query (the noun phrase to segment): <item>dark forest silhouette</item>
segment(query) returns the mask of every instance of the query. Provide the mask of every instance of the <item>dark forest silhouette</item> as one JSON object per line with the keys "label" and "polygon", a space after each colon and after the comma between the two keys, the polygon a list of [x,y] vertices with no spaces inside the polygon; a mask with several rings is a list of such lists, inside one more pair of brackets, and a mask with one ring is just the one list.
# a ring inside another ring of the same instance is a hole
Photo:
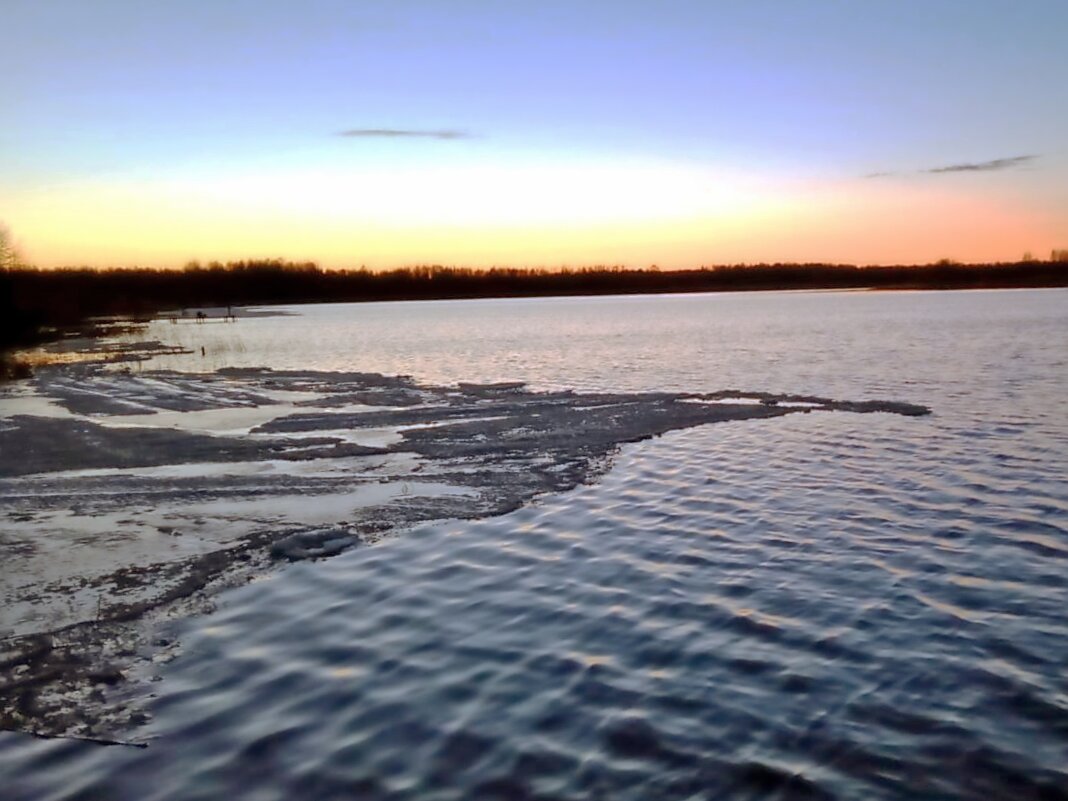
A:
{"label": "dark forest silhouette", "polygon": [[369,270],[325,270],[312,263],[260,260],[202,265],[193,263],[180,270],[135,268],[97,270],[88,268],[40,269],[22,266],[0,269],[0,349],[29,345],[57,336],[58,332],[98,316],[146,317],[162,311],[194,307],[400,300],[728,291],[869,288],[890,289],[943,289],[1068,286],[1068,262],[1055,260],[986,264],[961,264],[945,260],[931,265],[862,267],[836,264],[775,264],[735,265],[669,271],[607,267],[556,270],[504,268],[482,269],[424,266],[377,272]]}

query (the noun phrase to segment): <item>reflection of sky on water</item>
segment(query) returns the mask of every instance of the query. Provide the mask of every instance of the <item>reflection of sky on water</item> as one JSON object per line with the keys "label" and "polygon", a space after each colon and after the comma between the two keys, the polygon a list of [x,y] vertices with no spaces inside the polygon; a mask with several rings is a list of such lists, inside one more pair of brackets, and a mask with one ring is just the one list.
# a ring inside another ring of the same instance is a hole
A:
{"label": "reflection of sky on water", "polygon": [[[223,597],[214,615],[182,624],[183,654],[162,672],[149,749],[136,751],[0,735],[0,772],[15,776],[13,798],[49,797],[180,798],[258,793],[268,798],[523,798],[525,793],[566,799],[817,798],[1056,798],[1065,783],[1063,745],[1066,584],[1068,433],[1062,409],[1068,336],[1065,290],[949,293],[790,293],[304,307],[299,317],[242,321],[232,326],[158,326],[158,333],[202,339],[252,364],[414,373],[421,380],[529,380],[541,386],[784,390],[854,397],[881,396],[929,404],[932,416],[815,414],[698,427],[626,447],[598,484],[540,500],[502,518],[424,526],[325,562],[303,563]],[[188,356],[172,364],[197,368],[210,357]]]}

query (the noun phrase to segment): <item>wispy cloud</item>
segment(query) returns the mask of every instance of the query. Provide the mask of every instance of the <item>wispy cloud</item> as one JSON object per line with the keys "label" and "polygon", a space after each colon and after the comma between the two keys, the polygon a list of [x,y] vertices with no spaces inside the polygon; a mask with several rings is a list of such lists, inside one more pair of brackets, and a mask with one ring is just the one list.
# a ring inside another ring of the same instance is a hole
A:
{"label": "wispy cloud", "polygon": [[962,163],[931,168],[922,171],[931,174],[939,174],[963,172],[974,172],[997,171],[1011,169],[1028,163],[1038,158],[1035,154],[1002,158],[981,162]]}
{"label": "wispy cloud", "polygon": [[[967,162],[921,169],[913,172],[917,174],[932,174],[936,175],[957,173],[1001,171],[1015,168],[1037,160],[1040,156],[1034,155],[1017,156],[1000,158],[981,162]],[[879,171],[864,175],[865,180],[905,174],[910,174],[896,171]]]}
{"label": "wispy cloud", "polygon": [[357,128],[340,131],[337,136],[353,138],[416,138],[446,140],[454,140],[471,138],[471,134],[465,131],[448,129],[406,129],[384,128]]}

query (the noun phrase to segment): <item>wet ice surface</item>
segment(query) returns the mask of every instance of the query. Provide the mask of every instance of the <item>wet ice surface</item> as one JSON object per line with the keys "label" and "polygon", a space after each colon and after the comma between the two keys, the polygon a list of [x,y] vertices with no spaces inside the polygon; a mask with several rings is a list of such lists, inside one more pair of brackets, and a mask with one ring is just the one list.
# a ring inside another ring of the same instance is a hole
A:
{"label": "wet ice surface", "polygon": [[[168,623],[152,635],[183,644],[175,660],[160,667],[141,751],[0,734],[0,773],[7,798],[355,798],[1065,799],[1068,757],[1068,624],[1068,430],[1063,412],[1068,342],[1064,292],[563,301],[550,309],[584,309],[586,373],[551,334],[520,351],[498,316],[489,327],[501,333],[469,373],[475,378],[517,377],[502,367],[514,347],[528,365],[566,359],[534,383],[634,391],[736,386],[857,398],[886,397],[927,402],[936,412],[930,417],[813,413],[692,427],[627,445],[595,483],[538,497],[509,514],[477,521],[425,524],[323,561],[300,561],[221,596],[214,614]],[[421,371],[388,353],[406,332],[391,310],[388,344],[361,353],[369,368],[418,373],[420,384],[457,366],[428,357]],[[258,441],[313,436],[321,401],[309,399],[289,424],[249,435]],[[543,333],[565,328],[535,304],[514,303],[504,315]],[[317,476],[329,469],[318,460],[264,460],[284,471],[303,463]],[[437,457],[390,453],[411,463],[383,468],[396,474]],[[457,316],[477,329],[482,317],[464,305]],[[217,476],[246,463],[213,462]],[[116,468],[124,483],[145,466]],[[444,338],[430,325],[427,349]]]}
{"label": "wet ice surface", "polygon": [[[142,620],[205,601],[208,587],[235,583],[279,560],[330,556],[403,526],[431,519],[482,517],[509,512],[542,493],[567,490],[595,476],[619,444],[703,423],[776,417],[799,411],[792,398],[722,392],[694,397],[668,393],[615,393],[531,392],[518,383],[450,387],[418,385],[410,379],[362,373],[278,372],[262,369],[229,370],[208,374],[106,371],[101,365],[84,364],[43,370],[33,381],[45,414],[36,417],[24,394],[3,416],[0,437],[0,514],[6,522],[0,545],[7,565],[0,583],[0,629],[5,635],[0,670],[0,726],[42,734],[117,739],[144,715],[126,697],[110,703],[95,687],[99,675],[122,678],[143,668],[151,656]],[[808,399],[803,410],[928,414],[925,407],[893,402],[855,402]]]}

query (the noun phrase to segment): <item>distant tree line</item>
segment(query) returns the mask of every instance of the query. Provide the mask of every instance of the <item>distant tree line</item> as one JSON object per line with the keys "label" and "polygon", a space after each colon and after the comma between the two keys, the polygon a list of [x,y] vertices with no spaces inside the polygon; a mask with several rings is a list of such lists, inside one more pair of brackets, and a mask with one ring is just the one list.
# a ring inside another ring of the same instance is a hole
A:
{"label": "distant tree line", "polygon": [[931,265],[861,267],[853,265],[809,263],[734,265],[678,270],[634,269],[606,266],[556,270],[503,268],[477,269],[431,265],[377,272],[366,269],[326,271],[313,263],[260,260],[188,265],[183,269],[41,269],[22,266],[0,267],[0,348],[27,345],[56,335],[56,331],[101,315],[146,316],[162,311],[201,306],[252,305],[496,297],[857,288],[938,289],[1068,286],[1068,261],[1055,259],[1047,262],[1029,260],[1012,263],[961,264],[945,260]]}

